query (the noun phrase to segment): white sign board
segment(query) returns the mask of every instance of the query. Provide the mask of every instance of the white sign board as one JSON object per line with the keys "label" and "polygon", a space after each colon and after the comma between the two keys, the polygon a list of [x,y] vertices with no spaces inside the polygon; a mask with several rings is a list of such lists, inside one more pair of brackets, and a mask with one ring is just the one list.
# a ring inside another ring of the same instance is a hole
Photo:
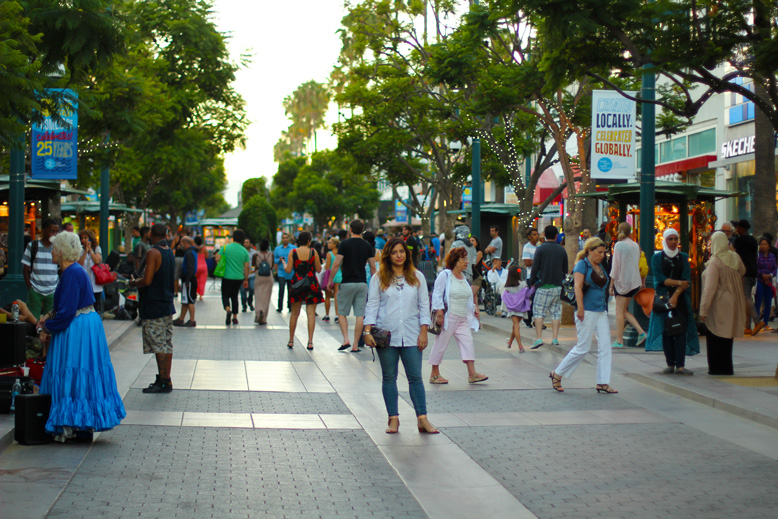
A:
{"label": "white sign board", "polygon": [[[631,179],[635,177],[636,171],[635,146],[636,102],[626,98],[616,91],[606,90],[594,90],[592,100],[591,177],[597,179]],[[625,92],[633,97],[636,92]]]}

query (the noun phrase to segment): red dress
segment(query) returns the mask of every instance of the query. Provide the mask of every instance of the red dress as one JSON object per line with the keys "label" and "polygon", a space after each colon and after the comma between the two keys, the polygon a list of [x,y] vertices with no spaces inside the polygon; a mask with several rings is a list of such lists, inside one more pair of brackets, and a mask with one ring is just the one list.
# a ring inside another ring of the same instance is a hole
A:
{"label": "red dress", "polygon": [[304,277],[310,278],[310,288],[303,294],[296,297],[290,294],[290,299],[291,303],[301,302],[307,304],[314,304],[323,303],[324,300],[315,270],[314,252],[311,248],[310,252],[311,256],[307,261],[298,260],[296,248],[293,252],[293,276],[291,280],[292,285]]}

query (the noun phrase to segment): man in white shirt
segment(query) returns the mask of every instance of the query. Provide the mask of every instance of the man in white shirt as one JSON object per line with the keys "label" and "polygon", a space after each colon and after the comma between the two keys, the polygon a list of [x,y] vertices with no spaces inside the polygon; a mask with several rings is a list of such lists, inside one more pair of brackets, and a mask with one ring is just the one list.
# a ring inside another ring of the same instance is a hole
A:
{"label": "man in white shirt", "polygon": [[[540,237],[538,231],[535,229],[531,229],[526,235],[529,241],[528,243],[524,244],[522,252],[522,259],[525,266],[525,279],[528,280],[531,275],[535,252],[540,242]],[[531,308],[528,313],[528,317],[524,321],[527,326],[531,328],[534,326]]]}
{"label": "man in white shirt", "polygon": [[487,274],[487,279],[491,284],[495,285],[498,294],[502,294],[508,275],[508,269],[503,268],[501,258],[494,258],[492,261],[492,267]]}
{"label": "man in white shirt", "polygon": [[525,266],[525,279],[530,279],[535,252],[537,248],[539,240],[539,235],[537,229],[531,229],[526,235],[529,241],[529,242],[524,245],[522,253],[522,259]]}

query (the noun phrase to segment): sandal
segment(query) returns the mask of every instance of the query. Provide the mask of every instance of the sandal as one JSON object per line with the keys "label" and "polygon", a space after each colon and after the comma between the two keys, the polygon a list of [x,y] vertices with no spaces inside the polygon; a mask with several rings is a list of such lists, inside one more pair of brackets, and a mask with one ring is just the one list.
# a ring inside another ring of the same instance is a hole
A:
{"label": "sandal", "polygon": [[[389,434],[394,434],[398,433],[399,425],[399,418],[400,417],[397,416],[393,417],[389,417],[388,422],[388,428],[386,429],[386,433]],[[396,426],[392,429],[392,424],[393,420],[396,421]]]}
{"label": "sandal", "polygon": [[287,345],[289,349],[292,349],[294,345],[294,341],[289,341]]}
{"label": "sandal", "polygon": [[307,346],[308,351],[309,350],[313,350],[314,349],[313,344],[312,342],[309,342]]}
{"label": "sandal", "polygon": [[524,353],[525,351],[524,347],[520,343],[519,347],[519,351],[520,353]]}
{"label": "sandal", "polygon": [[608,394],[614,394],[618,393],[618,391],[614,389],[607,384],[597,384],[595,388],[598,394],[602,391]]}
{"label": "sandal", "polygon": [[468,382],[471,384],[482,382],[488,380],[488,376],[480,374],[477,374],[473,376],[468,378]]}
{"label": "sandal", "polygon": [[446,379],[439,375],[435,375],[430,377],[430,381],[429,379],[430,384],[448,384],[449,380]]}
{"label": "sandal", "polygon": [[419,419],[417,423],[419,433],[430,434],[437,434],[441,432],[435,427],[425,418],[423,419]]}
{"label": "sandal", "polygon": [[561,387],[561,383],[562,377],[557,375],[556,373],[552,371],[549,375],[549,378],[553,379],[552,380],[552,388],[558,392],[564,392],[564,388]]}

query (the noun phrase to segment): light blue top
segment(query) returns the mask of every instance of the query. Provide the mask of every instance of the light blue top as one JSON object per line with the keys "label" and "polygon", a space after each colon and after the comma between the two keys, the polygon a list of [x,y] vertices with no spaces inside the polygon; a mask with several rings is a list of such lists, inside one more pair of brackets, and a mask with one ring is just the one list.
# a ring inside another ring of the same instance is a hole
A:
{"label": "light blue top", "polygon": [[593,283],[591,276],[593,272],[593,268],[587,257],[576,263],[573,273],[583,273],[585,277],[585,282],[588,286],[583,298],[584,308],[585,311],[591,311],[602,312],[607,310],[607,307],[609,279],[607,273],[604,268],[601,269],[607,281],[602,288]]}
{"label": "light blue top", "polygon": [[285,262],[288,261],[289,254],[295,247],[291,242],[285,247],[279,244],[274,250],[274,263],[277,267],[278,279],[291,279],[294,273],[294,271],[287,273],[281,260],[283,258]]}

